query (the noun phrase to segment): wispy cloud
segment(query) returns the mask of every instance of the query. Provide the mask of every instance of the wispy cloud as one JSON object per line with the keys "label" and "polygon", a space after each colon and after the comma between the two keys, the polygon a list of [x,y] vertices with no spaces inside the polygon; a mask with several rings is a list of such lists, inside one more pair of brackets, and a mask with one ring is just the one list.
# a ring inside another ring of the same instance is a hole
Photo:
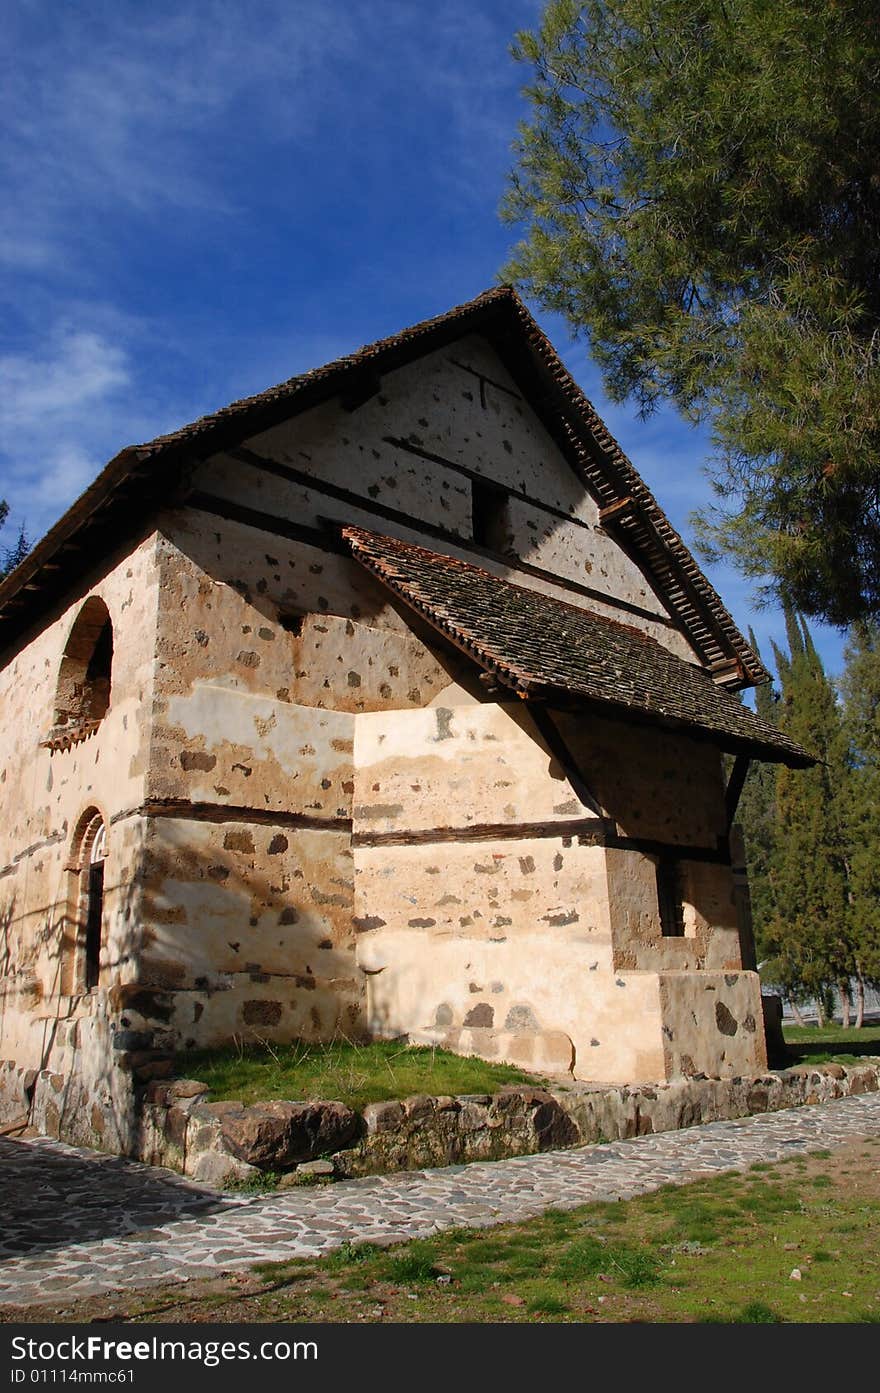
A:
{"label": "wispy cloud", "polygon": [[81,420],[83,411],[113,393],[114,389],[128,384],[130,375],[124,351],[92,332],[68,330],[63,332],[47,357],[23,354],[0,355],[0,429],[9,434],[36,430],[55,431],[59,425]]}
{"label": "wispy cloud", "polygon": [[125,408],[123,395],[133,379],[127,352],[95,332],[61,325],[43,346],[0,356],[0,418],[4,487],[17,500],[25,501],[15,510],[32,535],[39,533],[81,492],[103,462],[97,452]]}
{"label": "wispy cloud", "polygon": [[236,193],[223,174],[243,135],[268,141],[280,135],[307,138],[320,105],[320,74],[352,50],[353,32],[345,4],[325,5],[298,0],[261,0],[249,6],[218,0],[192,5],[112,3],[45,7],[21,1],[6,8],[7,38],[0,67],[3,95],[0,114],[6,134],[0,163],[7,191],[0,220],[0,254],[28,267],[43,264],[62,247],[75,255],[78,236],[94,237],[101,213],[126,209],[154,221],[170,208],[224,212],[236,205]]}
{"label": "wispy cloud", "polygon": [[[0,115],[6,135],[0,155],[0,168],[7,194],[0,209],[0,257],[29,270],[63,257],[73,262],[102,234],[102,217],[127,211],[154,224],[171,210],[224,217],[239,215],[247,204],[249,171],[274,149],[282,162],[266,178],[296,181],[295,151],[307,156],[317,133],[348,115],[350,140],[336,145],[341,160],[370,132],[358,154],[367,165],[408,162],[435,185],[486,196],[487,178],[500,183],[513,130],[508,105],[522,77],[507,56],[509,31],[503,14],[458,0],[425,11],[408,0],[257,0],[245,6],[234,0],[200,0],[199,4],[111,2],[45,7],[22,0],[7,6],[5,56],[0,55]],[[539,16],[539,0],[520,0],[516,18]],[[444,129],[442,158],[434,147],[436,122]]]}
{"label": "wispy cloud", "polygon": [[[10,528],[25,520],[31,537],[40,535],[117,451],[455,303],[490,283],[513,236],[495,218],[528,73],[507,56],[514,30],[538,23],[544,0],[451,0],[429,7],[402,0],[92,0],[48,6],[40,0],[8,0],[0,62],[0,172],[5,192],[0,214],[0,378],[0,494],[14,504]],[[629,410],[609,404],[582,347],[568,349],[562,322],[541,316],[574,373],[687,539],[689,512],[710,495],[701,471],[710,443],[668,412],[640,425]],[[754,615],[748,584],[726,567],[710,572],[741,624]]]}
{"label": "wispy cloud", "polygon": [[[457,0],[427,12],[405,0],[257,0],[245,7],[235,1],[89,0],[48,10],[32,0],[11,0],[0,67],[1,176],[8,194],[0,206],[0,263],[16,276],[0,288],[9,312],[0,347],[3,488],[34,534],[42,530],[124,442],[141,439],[400,326],[372,312],[358,323],[350,294],[339,291],[293,322],[249,317],[235,295],[274,238],[288,236],[293,268],[307,238],[328,243],[323,274],[332,285],[331,253],[360,232],[358,207],[375,208],[374,243],[365,242],[359,275],[364,297],[387,298],[382,220],[398,226],[393,199],[432,205],[484,198],[487,174],[499,175],[512,126],[505,105],[514,87],[506,16]],[[424,298],[424,259],[416,253],[412,267],[395,266],[395,280]],[[518,23],[539,13],[539,0],[520,0]],[[413,318],[443,307],[423,300]]]}

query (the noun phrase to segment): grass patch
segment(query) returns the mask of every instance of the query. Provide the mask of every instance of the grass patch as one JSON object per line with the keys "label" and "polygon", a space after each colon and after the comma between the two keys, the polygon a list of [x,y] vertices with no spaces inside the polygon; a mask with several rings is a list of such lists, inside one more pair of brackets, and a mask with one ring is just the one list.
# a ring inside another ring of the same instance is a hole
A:
{"label": "grass patch", "polygon": [[396,1282],[425,1282],[435,1280],[440,1273],[436,1263],[436,1254],[433,1246],[424,1242],[414,1241],[398,1254],[391,1256],[387,1262],[388,1275]]}
{"label": "grass patch", "polygon": [[553,1275],[565,1281],[594,1276],[605,1270],[609,1260],[609,1251],[604,1241],[592,1236],[588,1236],[570,1244],[553,1269]]}
{"label": "grass patch", "polygon": [[376,1041],[364,1044],[340,1040],[327,1044],[296,1042],[287,1045],[253,1044],[190,1052],[177,1056],[178,1075],[196,1078],[208,1085],[213,1101],[238,1100],[248,1103],[277,1099],[298,1100],[338,1100],[357,1110],[370,1103],[418,1094],[451,1095],[466,1093],[492,1093],[506,1084],[535,1083],[537,1079],[511,1066],[462,1057],[440,1049],[408,1046],[400,1041]]}
{"label": "grass patch", "polygon": [[[865,1154],[854,1162],[856,1176],[838,1177],[832,1216],[827,1213],[827,1161],[811,1157],[805,1185],[782,1164],[664,1189],[623,1203],[598,1203],[570,1211],[551,1211],[525,1224],[500,1226],[490,1232],[458,1230],[387,1250],[353,1254],[347,1270],[357,1283],[343,1298],[368,1311],[378,1302],[386,1319],[412,1321],[677,1321],[752,1324],[873,1319],[880,1306],[877,1284],[877,1255],[880,1242],[880,1186],[871,1157]],[[859,1218],[861,1244],[835,1251],[831,1225]],[[342,1257],[336,1255],[312,1265],[317,1301],[324,1301],[319,1283],[345,1266]],[[324,1318],[347,1320],[336,1297]],[[297,1308],[296,1319],[316,1319],[314,1308]],[[789,1274],[798,1266],[803,1280],[793,1283]],[[289,1307],[278,1311],[279,1318],[294,1317]]]}
{"label": "grass patch", "polygon": [[382,1251],[377,1245],[368,1243],[354,1243],[346,1240],[341,1246],[330,1253],[324,1261],[330,1271],[346,1270],[353,1265],[364,1263],[376,1257]]}
{"label": "grass patch", "polygon": [[281,1174],[269,1171],[264,1171],[252,1176],[236,1177],[226,1182],[224,1188],[230,1191],[248,1193],[268,1193],[277,1188],[282,1178]]}
{"label": "grass patch", "polygon": [[854,1064],[871,1057],[880,1057],[880,1025],[865,1026],[859,1029],[836,1026],[816,1027],[801,1027],[785,1025],[783,1033],[788,1050],[788,1064],[837,1062],[843,1064]]}
{"label": "grass patch", "polygon": [[562,1299],[551,1289],[535,1292],[527,1302],[526,1309],[532,1314],[551,1315],[560,1315],[568,1312],[570,1308],[567,1302]]}
{"label": "grass patch", "polygon": [[773,1309],[761,1302],[751,1302],[746,1305],[735,1319],[735,1323],[774,1324],[782,1323],[782,1318]]}

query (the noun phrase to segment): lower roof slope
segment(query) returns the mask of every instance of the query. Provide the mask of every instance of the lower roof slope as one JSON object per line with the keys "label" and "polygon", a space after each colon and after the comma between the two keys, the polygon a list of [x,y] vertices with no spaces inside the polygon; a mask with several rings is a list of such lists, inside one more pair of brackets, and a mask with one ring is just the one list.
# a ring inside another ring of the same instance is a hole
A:
{"label": "lower roof slope", "polygon": [[680,659],[639,629],[500,579],[483,569],[398,539],[346,525],[340,530],[356,559],[477,663],[522,696],[557,700],[561,697],[595,704],[641,719],[681,728],[711,740],[721,749],[799,768],[815,764],[813,756],[722,688],[701,668]]}

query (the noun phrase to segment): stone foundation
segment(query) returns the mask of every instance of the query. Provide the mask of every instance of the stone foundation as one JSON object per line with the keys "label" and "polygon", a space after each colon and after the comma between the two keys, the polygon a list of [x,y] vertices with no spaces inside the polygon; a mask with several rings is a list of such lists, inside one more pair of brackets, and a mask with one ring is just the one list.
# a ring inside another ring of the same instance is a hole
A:
{"label": "stone foundation", "polygon": [[[138,1090],[135,1138],[128,1153],[145,1163],[173,1168],[208,1186],[222,1187],[258,1180],[262,1173],[281,1174],[286,1184],[329,1177],[344,1178],[495,1159],[685,1128],[702,1123],[743,1117],[880,1090],[879,1060],[856,1065],[806,1065],[734,1079],[691,1078],[656,1086],[559,1085],[548,1089],[512,1085],[494,1095],[420,1096],[371,1104],[358,1114],[339,1102],[273,1101],[246,1106],[236,1101],[209,1103],[207,1086],[195,1080],[151,1081]],[[9,1130],[31,1124],[48,1134],[74,1140],[70,1133],[52,1126],[52,1100],[65,1094],[65,1078],[47,1071],[37,1075],[0,1062],[0,1125]]]}

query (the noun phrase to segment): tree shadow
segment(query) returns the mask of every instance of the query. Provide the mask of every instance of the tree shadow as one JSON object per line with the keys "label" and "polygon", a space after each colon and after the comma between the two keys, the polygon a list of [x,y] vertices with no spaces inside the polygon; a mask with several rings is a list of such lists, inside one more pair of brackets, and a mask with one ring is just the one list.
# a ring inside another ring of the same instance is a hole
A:
{"label": "tree shadow", "polygon": [[848,1041],[836,1043],[827,1041],[803,1042],[787,1045],[787,1056],[786,1063],[788,1067],[804,1062],[817,1061],[833,1061],[839,1057],[843,1059],[850,1057],[863,1058],[880,1057],[880,1040],[875,1039],[871,1041],[859,1042]]}
{"label": "tree shadow", "polygon": [[231,1202],[222,1195],[195,1186],[181,1177],[116,1156],[80,1152],[44,1139],[25,1141],[0,1138],[0,1166],[4,1200],[0,1260],[111,1238],[129,1238],[133,1245],[150,1240],[156,1227],[185,1219],[202,1218],[227,1206]]}

